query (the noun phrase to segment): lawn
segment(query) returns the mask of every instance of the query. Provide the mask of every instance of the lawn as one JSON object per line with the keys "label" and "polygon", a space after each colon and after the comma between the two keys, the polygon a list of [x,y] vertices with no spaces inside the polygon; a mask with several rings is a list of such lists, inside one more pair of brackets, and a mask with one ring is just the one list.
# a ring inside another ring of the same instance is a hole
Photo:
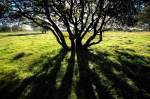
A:
{"label": "lawn", "polygon": [[[14,99],[64,99],[67,97],[70,99],[89,99],[86,97],[91,97],[92,95],[87,93],[83,87],[79,85],[79,72],[77,63],[75,62],[74,68],[68,73],[70,52],[64,52],[56,41],[54,36],[49,31],[46,35],[39,32],[18,32],[16,33],[0,33],[0,99]],[[89,67],[92,72],[94,76],[92,76],[94,80],[91,81],[91,87],[94,93],[94,95],[98,99],[100,98],[105,99],[111,98],[114,99],[146,99],[150,98],[150,32],[106,32],[103,37],[103,41],[99,44],[94,46],[89,49],[88,57],[88,61]],[[72,75],[71,77],[67,75]]]}

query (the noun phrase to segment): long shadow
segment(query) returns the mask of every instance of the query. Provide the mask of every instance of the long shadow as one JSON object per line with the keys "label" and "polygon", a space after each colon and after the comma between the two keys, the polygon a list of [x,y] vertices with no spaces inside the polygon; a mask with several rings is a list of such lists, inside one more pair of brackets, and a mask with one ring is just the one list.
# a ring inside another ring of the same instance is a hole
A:
{"label": "long shadow", "polygon": [[[150,69],[148,66],[142,66],[141,64],[140,70],[138,75],[137,72],[137,68],[136,66],[134,70],[129,66],[136,64],[136,63],[134,60],[133,63],[131,63],[120,57],[121,56],[125,55],[122,53],[120,53],[118,57],[118,62],[119,60],[120,64],[118,64],[114,62],[107,57],[110,54],[98,52],[95,54],[91,53],[90,51],[80,50],[78,51],[77,52],[77,59],[79,70],[79,82],[77,83],[76,94],[78,97],[78,99],[114,99],[114,95],[111,92],[107,85],[105,86],[101,81],[101,74],[103,74],[111,83],[112,88],[114,88],[116,92],[117,97],[122,99],[148,99],[150,98],[149,91],[149,82],[150,82],[148,74]],[[97,64],[95,65],[99,67],[95,69],[99,69],[101,73],[97,73],[92,69],[88,68],[91,66],[89,66],[90,62],[93,64]],[[146,63],[148,64],[148,60],[143,57],[137,56],[132,56],[132,58],[130,54],[131,59],[133,59],[133,58],[142,60]],[[137,74],[135,78],[130,72],[131,71],[135,73],[133,74]],[[133,85],[129,84],[129,82],[125,80],[129,79],[129,81],[133,82]],[[114,69],[120,73],[119,75],[114,72]],[[129,58],[129,54],[128,56],[126,55],[127,58]],[[144,77],[143,75],[144,72]]]}
{"label": "long shadow", "polygon": [[78,99],[112,99],[112,95],[110,94],[109,90],[107,90],[106,86],[105,86],[101,84],[99,75],[91,70],[89,67],[89,62],[91,59],[89,55],[89,51],[84,50],[81,50],[77,51],[77,60],[79,68],[79,78],[80,76],[79,81],[77,85],[76,92],[76,93],[78,97]]}
{"label": "long shadow", "polygon": [[56,92],[57,91],[56,88],[56,83],[57,75],[60,70],[61,66],[61,63],[65,57],[67,53],[68,52],[64,50],[60,50],[62,51],[56,56],[57,58],[55,62],[54,66],[50,71],[48,70],[49,68],[48,66],[44,66],[43,70],[42,68],[42,73],[39,75],[38,76],[32,83],[32,88],[30,93],[28,94],[27,99],[36,99],[34,98],[39,99],[55,99],[56,95],[57,95]]}
{"label": "long shadow", "polygon": [[[25,98],[28,99],[55,99],[56,95],[56,86],[55,88],[56,81],[56,77],[58,72],[59,72],[61,65],[61,63],[65,57],[67,53],[67,51],[63,50],[61,50],[58,55],[57,55],[52,59],[49,60],[47,64],[46,62],[44,66],[43,64],[43,69],[34,75],[24,80],[16,87],[12,90],[11,88],[7,88],[10,86],[6,86],[6,88],[1,89],[1,96],[0,94],[1,99],[9,99],[11,97],[13,99]],[[54,66],[51,69],[50,63],[53,63],[51,62],[55,60]],[[7,89],[6,91],[3,89]]]}
{"label": "long shadow", "polygon": [[[59,86],[56,85],[58,84],[57,80],[59,77],[59,73],[61,72],[63,60],[66,60],[67,55],[69,52],[63,49],[58,52],[58,54],[52,57],[47,57],[47,61],[45,63],[39,62],[39,63],[43,63],[42,64],[39,71],[32,76],[27,78],[22,81],[18,80],[18,75],[13,74],[13,72],[7,76],[10,82],[0,81],[0,99],[9,99],[10,97],[13,99],[75,99],[70,97],[73,87],[74,80],[73,79],[74,75],[75,71],[75,64],[76,62],[75,57],[76,54],[77,56],[78,72],[79,80],[76,80],[75,85],[74,91],[77,98],[78,99],[133,99],[149,99],[150,90],[149,92],[150,87],[149,85],[150,81],[149,77],[149,73],[150,68],[148,67],[149,61],[143,57],[139,56],[131,55],[128,53],[115,51],[120,64],[114,62],[108,58],[109,54],[100,52],[93,53],[88,50],[84,50],[80,49],[76,50],[71,50],[70,55],[68,59],[66,68],[64,74],[61,79]],[[35,68],[39,68],[39,67],[38,62],[30,66],[31,71]],[[138,60],[146,62],[146,64],[140,63],[133,61],[125,60],[127,59],[134,60]],[[133,83],[134,87],[126,81],[126,78],[130,79]],[[116,90],[116,94],[113,94],[111,90],[112,88]],[[107,81],[111,82],[111,88],[107,85]],[[107,80],[103,83],[103,75]],[[115,70],[122,74],[117,74],[113,71]],[[91,68],[91,63],[94,68]],[[11,78],[16,78],[14,79],[11,80]],[[140,64],[140,69],[139,67]]]}
{"label": "long shadow", "polygon": [[[97,54],[90,53],[91,61],[95,63],[99,66],[98,68],[102,70],[105,76],[113,83],[113,87],[117,88],[118,89],[117,92],[119,96],[119,97],[123,97],[125,99],[148,99],[149,97],[150,96],[146,94],[149,94],[149,84],[150,80],[148,76],[144,77],[142,73],[135,77],[130,71],[135,74],[137,73],[136,70],[137,69],[134,65],[134,67],[131,67],[135,69],[133,70],[129,67],[135,63],[134,61],[132,64],[127,61],[123,58],[121,58],[123,55],[123,53],[120,53],[118,57],[119,61],[121,64],[121,66],[108,59],[106,53],[103,53],[97,52]],[[139,90],[136,90],[120,77],[113,73],[112,67],[119,71],[121,72],[121,71],[123,72],[122,77],[126,76],[130,79],[131,79],[138,89]],[[143,66],[141,66],[141,73],[143,69],[143,72],[149,73],[150,69],[150,68]],[[136,57],[136,59],[140,58],[144,59],[143,58],[139,56],[140,57],[133,56],[134,58]],[[130,56],[128,55],[129,56],[124,56],[126,57]],[[138,79],[141,78],[141,80]]]}
{"label": "long shadow", "polygon": [[5,37],[14,36],[27,36],[40,35],[44,33],[12,33],[14,34],[0,35]]}
{"label": "long shadow", "polygon": [[66,72],[62,80],[60,87],[58,89],[58,94],[56,96],[57,98],[55,99],[68,99],[69,95],[71,94],[72,88],[73,78],[74,72],[75,58],[75,50],[71,50],[70,60],[69,58],[68,63],[68,64]]}
{"label": "long shadow", "polygon": [[[150,61],[149,63],[150,58],[146,58],[141,56],[136,55],[132,55],[128,53],[124,52],[116,51],[116,52],[118,55],[118,60],[121,61],[122,65],[122,71],[130,78],[131,78],[138,87],[140,90],[140,94],[141,92],[143,97],[144,95],[144,93],[150,93],[150,66],[149,68],[150,63]],[[127,57],[128,59],[129,60],[125,60],[124,57]],[[142,63],[144,62],[145,64]]]}
{"label": "long shadow", "polygon": [[114,87],[119,89],[117,93],[119,96],[120,97],[124,97],[126,99],[130,98],[131,99],[135,99],[133,97],[135,94],[133,89],[118,77],[113,73],[111,68],[113,68],[111,66],[116,64],[110,63],[112,62],[108,60],[105,58],[100,58],[101,57],[97,57],[100,56],[102,54],[98,53],[98,55],[98,56],[97,56],[97,55],[92,54],[95,58],[96,56],[98,60],[99,59],[101,59],[99,61],[95,60],[96,58],[94,59],[93,57],[92,61],[96,63],[98,66],[99,64],[99,69],[101,69],[106,77],[112,82]]}
{"label": "long shadow", "polygon": [[[65,75],[64,76],[61,82],[61,83],[60,87],[56,88],[56,82],[57,84],[56,79],[58,78],[57,75],[60,70],[61,66],[61,63],[62,61],[65,57],[67,53],[67,51],[63,52],[65,53],[59,54],[59,59],[57,55],[57,59],[58,58],[55,63],[55,66],[48,72],[43,73],[45,74],[40,75],[38,79],[35,81],[33,83],[34,86],[29,94],[28,93],[27,99],[34,99],[32,98],[41,99],[68,99],[69,96],[71,92],[72,88],[72,82],[73,74],[75,59],[75,51],[71,51],[71,54],[69,59],[68,64]],[[47,68],[43,69],[46,70],[47,70]],[[44,94],[41,94],[42,92]],[[39,96],[40,93],[41,95]]]}

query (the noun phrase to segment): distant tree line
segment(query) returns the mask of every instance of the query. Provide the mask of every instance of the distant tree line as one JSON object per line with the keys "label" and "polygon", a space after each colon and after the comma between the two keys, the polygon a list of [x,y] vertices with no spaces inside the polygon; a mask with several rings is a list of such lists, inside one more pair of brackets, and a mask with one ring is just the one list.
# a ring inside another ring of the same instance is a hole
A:
{"label": "distant tree line", "polygon": [[0,32],[12,32],[23,31],[22,27],[21,27],[17,25],[10,26],[6,25],[0,25]]}

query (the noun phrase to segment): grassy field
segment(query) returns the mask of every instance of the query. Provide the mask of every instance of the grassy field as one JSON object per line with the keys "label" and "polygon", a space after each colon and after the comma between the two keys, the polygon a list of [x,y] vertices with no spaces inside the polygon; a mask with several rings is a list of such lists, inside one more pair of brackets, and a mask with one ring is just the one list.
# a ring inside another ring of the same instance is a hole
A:
{"label": "grassy field", "polygon": [[[57,43],[54,37],[50,32],[46,34],[42,34],[37,32],[19,32],[17,33],[0,33],[0,99],[8,99],[9,95],[13,99],[51,99],[55,95],[61,96],[62,93],[65,94],[65,90],[67,92],[64,87],[69,85],[63,83],[65,78],[70,52],[62,53],[61,47]],[[98,75],[98,79],[97,79],[103,88],[100,93],[108,94],[111,98],[116,99],[139,99],[150,98],[150,32],[106,32],[103,38],[103,42],[90,48],[90,52],[89,56],[90,58],[89,63],[89,67],[92,71]],[[69,92],[67,96],[70,99],[87,99],[81,94],[83,91],[76,87],[79,85],[77,83],[79,79],[79,73],[77,64],[75,63],[73,75],[71,82],[71,87]],[[99,97],[97,90],[93,84],[93,88],[96,97]],[[102,96],[102,99],[106,95]]]}

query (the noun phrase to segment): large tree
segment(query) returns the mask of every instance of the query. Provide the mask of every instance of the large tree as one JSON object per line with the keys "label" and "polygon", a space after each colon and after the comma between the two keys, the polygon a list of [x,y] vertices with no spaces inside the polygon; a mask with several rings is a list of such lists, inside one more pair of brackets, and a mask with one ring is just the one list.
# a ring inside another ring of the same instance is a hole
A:
{"label": "large tree", "polygon": [[[65,94],[58,91],[58,95],[56,95],[61,98],[56,98],[50,97],[53,99],[67,99],[67,93],[71,92],[71,87],[73,75],[75,60],[75,50],[77,54],[77,58],[79,78],[77,85],[79,88],[79,96],[81,93],[81,97],[85,96],[87,98],[80,98],[83,99],[96,99],[97,95],[101,99],[112,99],[111,96],[104,86],[101,85],[99,81],[99,75],[93,72],[89,67],[89,60],[92,54],[88,53],[88,48],[93,45],[100,43],[102,40],[102,36],[103,32],[107,30],[107,26],[114,22],[119,22],[125,24],[132,25],[132,20],[137,11],[141,9],[141,5],[147,0],[5,0],[8,5],[9,3],[9,12],[10,18],[23,18],[24,20],[31,21],[41,27],[50,29],[56,38],[58,43],[65,49],[69,48],[67,42],[66,44],[66,39],[61,29],[63,27],[67,31],[71,45],[71,53],[68,66],[66,72],[64,79],[62,81],[60,90],[62,90]],[[54,68],[52,72],[52,76],[56,76],[57,72],[60,68],[58,63]],[[55,95],[54,90],[53,86],[49,86],[53,88],[50,94]],[[53,80],[55,77],[50,77],[52,81],[46,83],[54,83]],[[58,61],[60,61],[65,57],[63,54]],[[47,78],[45,79],[49,79],[49,74],[48,76],[46,72]],[[112,73],[108,71],[108,76]],[[96,96],[94,90],[98,93]],[[115,79],[115,82],[120,81]],[[140,91],[139,93],[141,93],[141,89]],[[130,90],[129,95],[131,91]],[[112,77],[114,76],[109,76]],[[125,94],[126,96],[126,91]]]}
{"label": "large tree", "polygon": [[[31,21],[42,27],[49,28],[52,32],[56,38],[58,43],[64,48],[67,49],[69,48],[66,42],[63,32],[61,31],[61,27],[65,28],[68,34],[71,44],[71,48],[75,49],[79,47],[87,49],[89,47],[102,41],[102,35],[103,33],[106,29],[107,24],[110,24],[110,22],[120,22],[124,24],[127,23],[132,22],[132,19],[136,11],[136,8],[140,7],[143,3],[142,1],[147,1],[145,0],[2,0],[6,2],[5,3],[9,4],[10,9],[9,13],[11,13],[11,16],[15,16],[15,18],[26,18]],[[90,35],[87,40],[83,43],[83,39],[87,36],[85,35]],[[99,37],[98,41],[94,41],[95,37]]]}

